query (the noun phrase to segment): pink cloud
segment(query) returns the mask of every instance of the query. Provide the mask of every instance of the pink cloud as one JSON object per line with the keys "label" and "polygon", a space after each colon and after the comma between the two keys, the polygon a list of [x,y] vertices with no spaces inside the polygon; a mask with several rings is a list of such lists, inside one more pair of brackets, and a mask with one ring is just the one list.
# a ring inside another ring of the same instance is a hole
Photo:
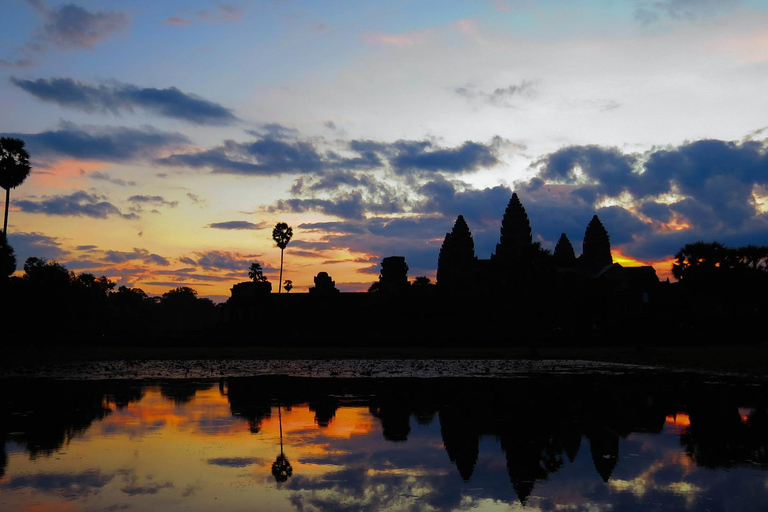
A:
{"label": "pink cloud", "polygon": [[407,32],[399,33],[373,32],[369,32],[364,35],[364,40],[369,44],[401,47],[410,46],[424,43],[433,32],[433,28],[422,31],[412,30]]}

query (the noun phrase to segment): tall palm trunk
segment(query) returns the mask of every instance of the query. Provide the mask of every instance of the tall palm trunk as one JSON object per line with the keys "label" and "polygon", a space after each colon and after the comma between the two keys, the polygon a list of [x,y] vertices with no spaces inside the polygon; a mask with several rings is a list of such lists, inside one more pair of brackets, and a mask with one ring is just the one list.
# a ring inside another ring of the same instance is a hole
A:
{"label": "tall palm trunk", "polygon": [[7,226],[8,218],[9,206],[10,190],[10,186],[6,191],[5,209],[4,218],[4,223],[3,232],[6,236],[7,238]]}
{"label": "tall palm trunk", "polygon": [[284,249],[281,248],[281,262],[278,287],[278,294],[282,293],[281,292],[282,286],[283,264]]}

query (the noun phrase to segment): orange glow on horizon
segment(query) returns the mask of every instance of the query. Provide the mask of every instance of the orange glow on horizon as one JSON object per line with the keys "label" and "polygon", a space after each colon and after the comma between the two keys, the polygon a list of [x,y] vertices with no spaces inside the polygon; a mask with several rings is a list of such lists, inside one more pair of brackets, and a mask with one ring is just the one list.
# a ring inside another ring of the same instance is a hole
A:
{"label": "orange glow on horizon", "polygon": [[611,251],[614,262],[626,267],[648,266],[650,264],[639,260],[638,260],[630,256],[625,255],[618,249],[612,249]]}
{"label": "orange glow on horizon", "polygon": [[680,413],[666,416],[665,422],[670,425],[673,425],[677,427],[681,427],[686,428],[690,426],[690,418],[688,413]]}
{"label": "orange glow on horizon", "polygon": [[[374,427],[374,419],[366,408],[341,406],[335,410],[335,414],[331,419],[326,427],[319,426],[315,419],[315,412],[310,410],[306,404],[295,406],[289,410],[282,409],[282,425],[284,436],[287,437],[292,433],[298,434],[309,429],[316,430],[324,436],[339,439],[348,439],[356,435],[364,435],[370,433]],[[270,417],[263,420],[261,425],[263,429],[277,430],[279,417],[276,408]]]}

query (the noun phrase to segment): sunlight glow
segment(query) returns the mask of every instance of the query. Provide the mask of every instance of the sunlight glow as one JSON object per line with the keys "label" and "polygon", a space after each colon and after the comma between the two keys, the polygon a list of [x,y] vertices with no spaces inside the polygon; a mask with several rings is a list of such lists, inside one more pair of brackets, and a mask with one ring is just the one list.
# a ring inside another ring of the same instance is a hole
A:
{"label": "sunlight glow", "polygon": [[684,427],[686,428],[690,426],[690,418],[688,414],[683,412],[681,412],[674,415],[668,415],[665,420],[667,424],[676,426],[677,427]]}

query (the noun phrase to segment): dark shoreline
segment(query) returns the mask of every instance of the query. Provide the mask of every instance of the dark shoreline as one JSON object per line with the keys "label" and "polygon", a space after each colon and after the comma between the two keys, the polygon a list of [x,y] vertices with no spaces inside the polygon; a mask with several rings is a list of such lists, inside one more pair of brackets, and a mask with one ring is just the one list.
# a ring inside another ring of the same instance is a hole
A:
{"label": "dark shoreline", "polygon": [[706,372],[729,372],[768,377],[768,344],[727,346],[640,346],[530,347],[508,347],[446,348],[413,346],[407,347],[330,347],[312,346],[308,347],[180,346],[166,346],[56,347],[48,346],[0,349],[0,378],[10,369],[22,365],[27,367],[96,361],[155,360],[163,361],[214,360],[268,361],[275,360],[395,360],[399,359],[442,360],[578,360],[641,365],[667,369]]}

